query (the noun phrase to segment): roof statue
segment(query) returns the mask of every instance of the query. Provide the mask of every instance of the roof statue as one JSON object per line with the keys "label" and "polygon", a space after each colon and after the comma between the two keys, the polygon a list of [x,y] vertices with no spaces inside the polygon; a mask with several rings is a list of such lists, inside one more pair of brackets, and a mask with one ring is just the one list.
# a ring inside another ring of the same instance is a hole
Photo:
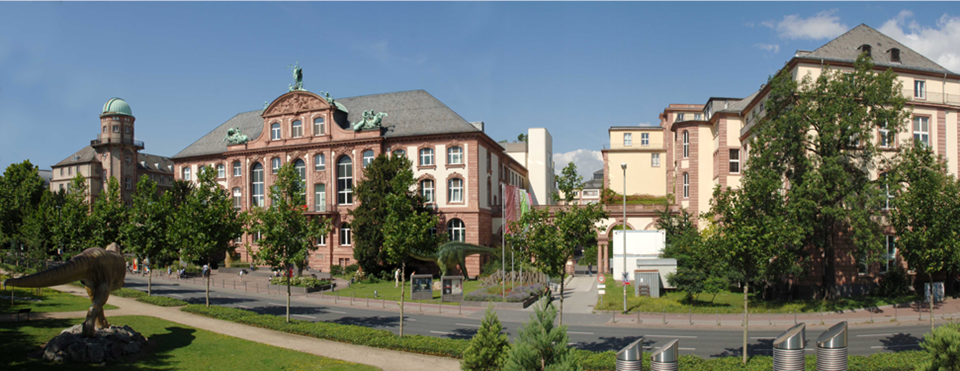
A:
{"label": "roof statue", "polygon": [[289,91],[304,91],[303,84],[303,76],[301,67],[299,65],[299,61],[294,65],[287,66],[293,68],[293,75],[295,82],[295,84],[289,86]]}
{"label": "roof statue", "polygon": [[362,120],[351,124],[354,130],[357,131],[376,129],[380,128],[383,117],[387,117],[389,115],[387,113],[381,112],[374,114],[373,110],[368,110],[363,112],[362,116],[363,116]]}
{"label": "roof statue", "polygon": [[228,142],[228,145],[235,145],[247,143],[249,139],[248,136],[241,133],[241,129],[238,127],[234,128],[230,128],[227,130],[227,134],[223,140],[224,141]]}
{"label": "roof statue", "polygon": [[95,247],[87,249],[75,256],[64,264],[41,272],[24,277],[8,279],[4,281],[4,286],[27,287],[47,287],[67,284],[78,280],[85,286],[92,303],[82,327],[82,336],[91,337],[95,335],[96,329],[109,327],[104,315],[103,307],[112,291],[120,289],[124,284],[126,269],[124,258],[119,254],[119,248],[116,243],[111,243],[106,249]]}
{"label": "roof statue", "polygon": [[324,97],[329,104],[339,110],[345,112],[349,112],[345,106],[339,102],[336,102],[335,100],[329,92],[323,91],[325,92],[321,92]]}
{"label": "roof statue", "polygon": [[495,250],[491,248],[462,242],[456,241],[451,241],[441,245],[438,252],[427,255],[421,255],[411,254],[411,257],[423,261],[436,263],[439,267],[441,271],[441,276],[446,276],[450,272],[456,269],[459,264],[463,277],[468,277],[465,261],[466,257],[472,255],[480,253],[493,253]]}

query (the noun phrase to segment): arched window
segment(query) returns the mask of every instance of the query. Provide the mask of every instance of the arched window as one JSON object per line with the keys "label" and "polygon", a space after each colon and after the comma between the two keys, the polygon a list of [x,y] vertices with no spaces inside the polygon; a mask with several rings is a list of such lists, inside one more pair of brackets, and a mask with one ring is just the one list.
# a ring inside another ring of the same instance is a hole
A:
{"label": "arched window", "polygon": [[365,150],[362,155],[363,155],[363,168],[366,168],[369,164],[373,162],[374,158],[374,152],[371,150]]}
{"label": "arched window", "polygon": [[393,152],[393,156],[397,157],[401,157],[405,156],[405,151],[403,150],[394,150]]}
{"label": "arched window", "polygon": [[271,140],[280,140],[281,138],[281,130],[280,125],[279,123],[275,123],[271,125]]}
{"label": "arched window", "polygon": [[341,156],[337,162],[337,180],[338,204],[343,205],[351,205],[353,200],[353,169],[350,157],[346,156]]}
{"label": "arched window", "polygon": [[226,177],[225,174],[225,165],[221,164],[217,164],[216,166],[217,174],[217,178],[222,179]]}
{"label": "arched window", "polygon": [[272,171],[273,175],[278,173],[281,166],[281,162],[280,158],[273,158],[272,161]]}
{"label": "arched window", "polygon": [[425,200],[424,203],[431,203],[435,202],[434,195],[435,195],[434,190],[434,180],[426,179],[420,182],[421,194]]}
{"label": "arched window", "polygon": [[461,147],[457,146],[456,147],[452,147],[447,150],[447,165],[456,165],[463,164],[463,151]]}
{"label": "arched window", "polygon": [[430,166],[434,165],[434,152],[432,148],[426,148],[419,151],[420,162],[420,166]]}
{"label": "arched window", "polygon": [[689,156],[689,135],[688,131],[683,131],[682,134],[682,144],[683,158],[688,158]]}
{"label": "arched window", "polygon": [[303,130],[302,127],[302,122],[299,120],[297,120],[292,122],[292,137],[294,138],[298,138],[302,137]]}
{"label": "arched window", "polygon": [[458,178],[454,178],[449,180],[448,187],[448,202],[455,203],[463,202],[463,180]]}
{"label": "arched window", "polygon": [[302,183],[306,181],[306,168],[305,163],[302,159],[297,159],[294,164],[294,167],[298,174]]}
{"label": "arched window", "polygon": [[315,156],[315,171],[321,171],[325,170],[325,155],[323,154],[319,154]]}
{"label": "arched window", "polygon": [[683,198],[689,198],[689,188],[690,184],[689,179],[689,174],[685,172],[682,176],[683,178],[683,184],[682,182],[683,190]]}
{"label": "arched window", "polygon": [[463,221],[459,219],[455,218],[448,221],[447,226],[448,234],[450,241],[454,241],[465,242],[465,225]]}
{"label": "arched window", "polygon": [[252,193],[251,204],[256,207],[264,207],[264,169],[261,163],[255,163],[251,170],[251,189]]}
{"label": "arched window", "polygon": [[182,169],[182,179],[186,181],[191,181],[191,168],[189,167],[185,167],[183,168]]}
{"label": "arched window", "polygon": [[241,166],[241,162],[239,161],[235,161],[232,166],[233,170],[233,176],[236,177],[240,177],[242,173]]}
{"label": "arched window", "polygon": [[349,223],[342,223],[340,227],[340,246],[351,246],[351,228]]}

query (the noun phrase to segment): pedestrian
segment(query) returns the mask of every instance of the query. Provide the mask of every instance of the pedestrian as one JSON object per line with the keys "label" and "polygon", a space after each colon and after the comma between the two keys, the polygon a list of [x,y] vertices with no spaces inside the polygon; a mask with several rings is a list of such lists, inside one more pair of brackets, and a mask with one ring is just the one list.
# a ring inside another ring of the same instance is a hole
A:
{"label": "pedestrian", "polygon": [[395,272],[395,288],[399,287],[399,284],[400,270],[398,267]]}
{"label": "pedestrian", "polygon": [[167,276],[170,276],[172,272],[172,269],[168,266],[167,272]]}
{"label": "pedestrian", "polygon": [[239,273],[240,282],[241,281],[242,281],[243,276],[245,272],[246,271],[241,269]]}

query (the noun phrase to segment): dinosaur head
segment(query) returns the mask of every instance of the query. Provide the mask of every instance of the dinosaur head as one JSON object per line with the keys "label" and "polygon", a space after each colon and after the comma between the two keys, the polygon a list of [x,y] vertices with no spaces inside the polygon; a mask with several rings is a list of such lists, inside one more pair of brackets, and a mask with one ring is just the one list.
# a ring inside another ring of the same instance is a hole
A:
{"label": "dinosaur head", "polygon": [[111,251],[113,252],[120,253],[120,249],[118,244],[115,242],[114,242],[109,245],[106,248],[107,251]]}

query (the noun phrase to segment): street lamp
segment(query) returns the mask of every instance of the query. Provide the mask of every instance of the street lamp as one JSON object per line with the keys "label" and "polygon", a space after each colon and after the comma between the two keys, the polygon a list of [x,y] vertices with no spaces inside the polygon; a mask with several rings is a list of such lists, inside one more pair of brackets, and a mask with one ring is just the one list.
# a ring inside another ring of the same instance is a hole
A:
{"label": "street lamp", "polygon": [[627,260],[626,230],[626,173],[627,163],[621,163],[621,167],[623,171],[623,220],[622,218],[623,226],[623,273],[622,271],[623,279],[623,314],[627,313],[627,277],[628,277],[626,260]]}

